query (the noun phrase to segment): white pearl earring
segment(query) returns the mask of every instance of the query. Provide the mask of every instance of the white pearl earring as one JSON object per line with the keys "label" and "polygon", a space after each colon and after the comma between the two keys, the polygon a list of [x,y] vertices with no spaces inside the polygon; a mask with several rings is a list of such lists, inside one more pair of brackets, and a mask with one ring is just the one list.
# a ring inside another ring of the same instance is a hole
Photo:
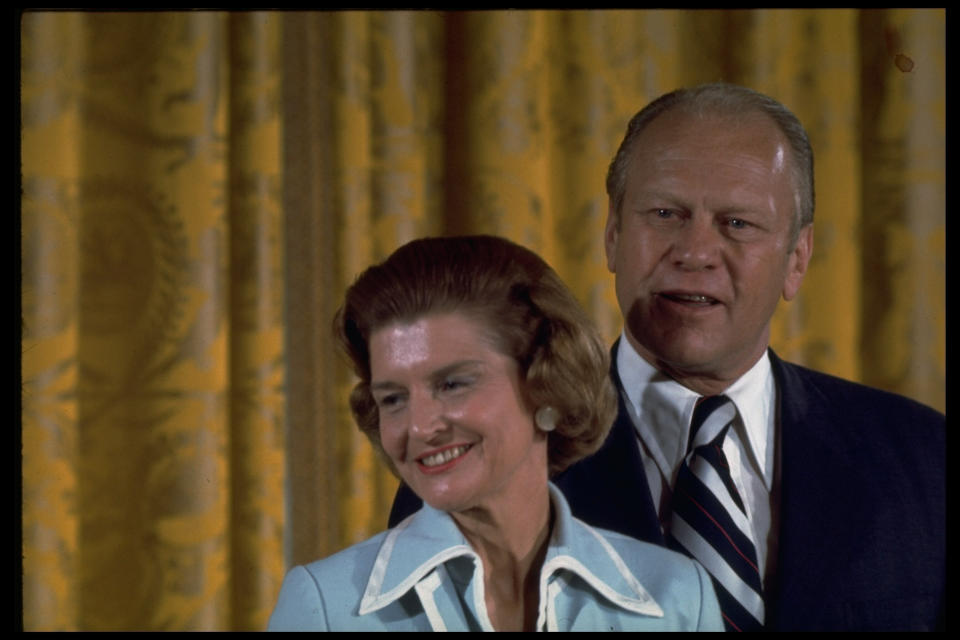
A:
{"label": "white pearl earring", "polygon": [[535,414],[535,422],[537,427],[542,431],[549,432],[555,429],[558,418],[558,412],[552,406],[545,406],[537,410]]}

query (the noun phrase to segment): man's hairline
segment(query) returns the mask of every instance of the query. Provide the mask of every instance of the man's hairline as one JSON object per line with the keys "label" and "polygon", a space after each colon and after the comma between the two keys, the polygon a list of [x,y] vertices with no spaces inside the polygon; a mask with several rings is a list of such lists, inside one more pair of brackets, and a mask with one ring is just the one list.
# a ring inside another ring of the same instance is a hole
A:
{"label": "man's hairline", "polygon": [[793,214],[790,226],[789,252],[794,249],[803,230],[813,224],[813,219],[803,224],[801,185],[801,168],[797,166],[794,150],[787,135],[775,118],[758,106],[753,106],[748,110],[739,112],[729,109],[708,111],[696,102],[688,101],[681,101],[667,107],[645,122],[641,128],[634,133],[623,167],[623,183],[619,193],[619,202],[613,202],[613,196],[608,194],[608,210],[614,216],[615,230],[620,231],[622,211],[626,195],[629,170],[637,148],[638,140],[649,127],[664,115],[679,112],[700,119],[710,118],[727,119],[742,123],[751,117],[760,116],[772,125],[786,148],[791,151],[788,155],[790,166],[788,173],[790,177],[793,206]]}

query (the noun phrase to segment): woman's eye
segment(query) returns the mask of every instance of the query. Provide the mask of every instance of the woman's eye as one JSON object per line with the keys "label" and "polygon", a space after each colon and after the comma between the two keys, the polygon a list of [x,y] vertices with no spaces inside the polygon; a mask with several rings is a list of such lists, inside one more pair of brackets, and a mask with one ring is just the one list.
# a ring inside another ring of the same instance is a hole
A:
{"label": "woman's eye", "polygon": [[469,381],[465,379],[453,378],[443,380],[440,384],[440,391],[445,392],[457,391],[469,386]]}
{"label": "woman's eye", "polygon": [[385,410],[395,409],[401,405],[403,399],[402,394],[388,394],[382,396],[376,397],[375,401],[378,407]]}

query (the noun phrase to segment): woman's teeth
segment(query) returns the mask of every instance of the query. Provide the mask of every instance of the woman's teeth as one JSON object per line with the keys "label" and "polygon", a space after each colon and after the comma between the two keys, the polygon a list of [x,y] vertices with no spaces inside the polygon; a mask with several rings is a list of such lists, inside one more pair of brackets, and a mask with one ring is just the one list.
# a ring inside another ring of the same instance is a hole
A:
{"label": "woman's teeth", "polygon": [[464,454],[470,448],[469,445],[461,445],[423,458],[419,461],[426,467],[434,467],[445,463]]}

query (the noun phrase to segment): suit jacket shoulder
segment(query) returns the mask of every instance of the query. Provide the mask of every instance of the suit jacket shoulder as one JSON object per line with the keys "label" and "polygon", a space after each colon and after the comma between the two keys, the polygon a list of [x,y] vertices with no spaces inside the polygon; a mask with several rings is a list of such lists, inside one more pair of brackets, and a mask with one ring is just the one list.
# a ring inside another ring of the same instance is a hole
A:
{"label": "suit jacket shoulder", "polygon": [[778,418],[780,426],[781,471],[778,489],[780,509],[777,580],[767,591],[773,603],[768,618],[776,627],[794,629],[866,630],[929,629],[941,625],[945,584],[945,416],[932,409],[907,398],[784,362],[771,351],[771,361],[778,385]]}
{"label": "suit jacket shoulder", "polygon": [[[771,362],[781,395],[780,399],[782,412],[789,417],[801,417],[808,414],[819,415],[826,410],[834,409],[833,415],[840,415],[851,418],[858,425],[865,424],[878,425],[895,431],[904,427],[907,420],[913,428],[922,428],[927,438],[944,438],[945,416],[940,412],[909,398],[783,361],[771,349],[770,354]],[[918,446],[932,445],[923,438],[911,438]]]}

